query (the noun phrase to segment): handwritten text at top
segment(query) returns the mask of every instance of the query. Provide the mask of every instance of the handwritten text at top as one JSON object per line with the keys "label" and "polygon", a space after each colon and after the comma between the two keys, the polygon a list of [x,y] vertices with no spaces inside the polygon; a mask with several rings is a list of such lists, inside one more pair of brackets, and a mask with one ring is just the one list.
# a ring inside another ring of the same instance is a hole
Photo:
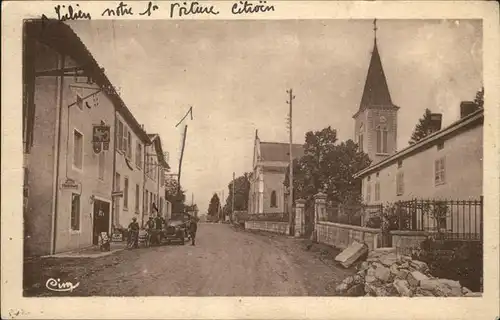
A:
{"label": "handwritten text at top", "polygon": [[[170,3],[168,8],[170,11],[169,18],[190,16],[211,15],[217,15],[221,12],[216,6],[209,3],[202,3],[195,1],[186,1],[182,2],[176,2]],[[152,16],[153,12],[159,10],[160,6],[149,1],[147,5],[143,5],[136,11],[137,6],[120,1],[115,7],[110,7],[105,9],[101,12],[101,16],[116,17],[121,17],[134,16],[136,13],[141,16]],[[231,13],[236,15],[262,13],[275,11],[274,5],[268,5],[266,1],[237,1],[232,4],[231,9]],[[71,20],[92,20],[92,15],[81,8],[79,3],[74,5],[58,5],[53,8],[55,12],[58,20],[62,21]]]}

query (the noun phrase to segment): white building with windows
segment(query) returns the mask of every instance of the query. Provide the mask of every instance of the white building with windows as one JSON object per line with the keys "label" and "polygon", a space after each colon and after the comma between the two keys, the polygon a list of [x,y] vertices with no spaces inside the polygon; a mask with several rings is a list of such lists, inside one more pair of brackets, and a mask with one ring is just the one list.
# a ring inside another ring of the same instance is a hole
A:
{"label": "white building with windows", "polygon": [[145,155],[144,151],[151,142],[148,136],[141,126],[126,107],[124,105],[120,108],[117,107],[115,125],[115,147],[115,165],[114,188],[114,194],[113,225],[118,228],[126,228],[134,216],[141,225],[143,215],[144,195]]}
{"label": "white building with windows", "polygon": [[357,173],[355,177],[362,179],[362,193],[365,204],[380,204],[391,203],[402,200],[420,199],[463,200],[478,200],[482,194],[483,166],[483,124],[484,116],[482,108],[475,110],[469,107],[471,103],[462,103],[461,119],[390,156]]}
{"label": "white building with windows", "polygon": [[157,134],[148,134],[151,144],[146,146],[145,161],[144,196],[146,200],[144,204],[144,221],[147,221],[150,215],[155,213],[154,209],[158,210],[158,213],[165,218],[168,214],[170,210],[165,200],[165,172],[169,171],[169,166],[165,158],[160,136]]}

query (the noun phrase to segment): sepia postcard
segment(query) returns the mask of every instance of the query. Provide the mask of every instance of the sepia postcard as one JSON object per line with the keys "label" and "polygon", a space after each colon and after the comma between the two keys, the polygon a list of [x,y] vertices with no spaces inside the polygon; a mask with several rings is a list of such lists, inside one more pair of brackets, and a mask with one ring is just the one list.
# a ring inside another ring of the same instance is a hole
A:
{"label": "sepia postcard", "polygon": [[500,36],[498,2],[404,1],[246,1],[7,1],[2,3],[2,319],[362,319],[499,319],[499,210]]}

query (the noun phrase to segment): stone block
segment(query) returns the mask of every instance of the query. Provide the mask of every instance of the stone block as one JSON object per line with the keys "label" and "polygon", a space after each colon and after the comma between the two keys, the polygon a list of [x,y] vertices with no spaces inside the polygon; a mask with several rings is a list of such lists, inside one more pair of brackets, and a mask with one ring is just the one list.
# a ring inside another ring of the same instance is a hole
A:
{"label": "stone block", "polygon": [[365,278],[365,282],[367,283],[371,283],[376,281],[377,279],[376,277],[371,275],[367,275]]}
{"label": "stone block", "polygon": [[421,282],[429,279],[427,276],[422,273],[418,271],[414,271],[410,273],[409,273],[407,277],[409,284],[415,287],[421,285]]}
{"label": "stone block", "polygon": [[431,291],[422,289],[423,288],[417,288],[415,292],[415,296],[426,297],[433,297],[435,296]]}
{"label": "stone block", "polygon": [[412,267],[421,272],[427,272],[425,271],[429,270],[428,265],[424,262],[416,260],[412,260],[410,263]]}
{"label": "stone block", "polygon": [[386,266],[390,266],[394,264],[398,261],[398,259],[395,253],[391,253],[386,255],[385,255],[379,258],[381,259],[379,259],[380,263],[381,263]]}
{"label": "stone block", "polygon": [[420,287],[424,290],[432,291],[436,296],[441,296],[445,297],[452,296],[457,297],[463,295],[461,286],[458,281],[456,281],[445,279],[429,279],[425,280],[421,280]]}
{"label": "stone block", "polygon": [[355,284],[355,285],[348,289],[346,293],[347,296],[364,296],[365,294],[364,288],[364,284]]}
{"label": "stone block", "polygon": [[364,291],[368,293],[372,296],[378,296],[376,297],[383,296],[390,296],[389,292],[387,291],[385,287],[379,285],[381,284],[377,283],[366,283],[364,289],[366,290]]}
{"label": "stone block", "polygon": [[366,275],[369,276],[375,276],[376,269],[375,267],[371,267],[367,270]]}
{"label": "stone block", "polygon": [[400,280],[398,279],[394,281],[393,284],[395,288],[398,292],[400,296],[412,297],[412,291],[409,284],[406,280]]}
{"label": "stone block", "polygon": [[389,281],[391,274],[391,273],[388,267],[383,266],[381,267],[377,267],[375,270],[375,276],[376,278],[381,280],[381,281],[385,282]]}
{"label": "stone block", "polygon": [[335,260],[339,262],[340,262],[343,267],[348,268],[362,256],[368,252],[368,249],[366,245],[358,242],[354,242],[338,255],[336,256]]}
{"label": "stone block", "polygon": [[370,267],[369,263],[367,261],[363,261],[358,267],[358,269],[359,271],[366,270]]}
{"label": "stone block", "polygon": [[465,287],[462,287],[462,294],[465,295],[469,293],[471,293],[473,292],[469,289]]}

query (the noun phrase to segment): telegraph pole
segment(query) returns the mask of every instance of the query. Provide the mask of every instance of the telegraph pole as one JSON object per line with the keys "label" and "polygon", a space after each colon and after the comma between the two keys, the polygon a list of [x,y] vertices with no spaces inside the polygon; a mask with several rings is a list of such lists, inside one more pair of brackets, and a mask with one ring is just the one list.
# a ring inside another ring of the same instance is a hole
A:
{"label": "telegraph pole", "polygon": [[[184,128],[183,141],[182,139],[181,153],[179,162],[178,179],[178,193],[180,193],[181,187],[180,181],[181,179],[181,173],[183,158],[186,141],[187,135],[187,127],[188,129],[187,123]],[[192,121],[193,120],[192,109],[192,105],[184,117],[179,121],[175,127],[178,127],[184,120],[189,114]]]}
{"label": "telegraph pole", "polygon": [[292,92],[292,89],[286,91],[289,95],[289,100],[286,102],[289,106],[289,117],[288,121],[289,127],[289,180],[289,197],[288,201],[289,211],[289,234],[292,235],[292,221],[293,199],[293,164],[292,145],[293,141],[292,130],[292,102],[295,98]]}

